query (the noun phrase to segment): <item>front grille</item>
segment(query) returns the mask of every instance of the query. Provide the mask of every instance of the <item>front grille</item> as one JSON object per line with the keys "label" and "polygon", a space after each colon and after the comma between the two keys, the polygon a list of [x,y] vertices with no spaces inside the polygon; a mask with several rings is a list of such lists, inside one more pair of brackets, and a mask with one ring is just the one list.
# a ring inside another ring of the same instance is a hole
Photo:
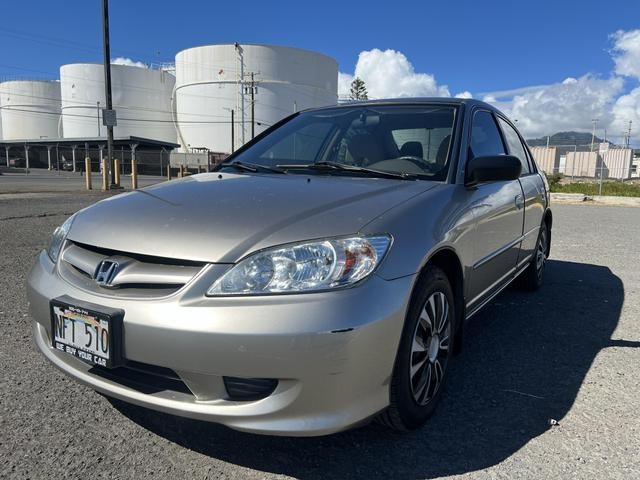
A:
{"label": "front grille", "polygon": [[[142,296],[163,296],[175,292],[197,275],[206,263],[151,256],[111,250],[71,241],[67,241],[62,253],[60,265],[60,272],[67,281],[86,290],[94,291],[103,289],[109,290],[112,295],[134,296],[138,293]],[[118,267],[114,274],[105,285],[99,285],[95,280],[98,267],[106,259],[117,263]]]}
{"label": "front grille", "polygon": [[151,394],[168,391],[173,392],[177,392],[193,396],[193,394],[186,385],[174,371],[167,368],[131,361],[127,361],[125,365],[111,369],[95,365],[88,371],[93,374],[135,390],[141,393],[147,394]]}

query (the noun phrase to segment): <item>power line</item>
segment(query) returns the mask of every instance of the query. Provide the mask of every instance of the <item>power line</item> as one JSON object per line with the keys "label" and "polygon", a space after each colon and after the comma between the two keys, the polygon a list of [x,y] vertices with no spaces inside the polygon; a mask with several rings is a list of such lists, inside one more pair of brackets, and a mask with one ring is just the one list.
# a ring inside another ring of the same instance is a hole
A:
{"label": "power line", "polygon": [[[61,105],[61,113],[51,112],[40,112],[42,113],[55,114],[66,116],[81,116],[78,114],[71,114],[64,111],[71,108],[79,108],[96,109],[96,104],[93,102],[85,102],[78,100],[63,100],[55,98],[24,94],[22,93],[8,92],[0,90],[0,94],[4,93],[28,98],[52,101],[56,106]],[[126,110],[165,114],[169,115],[175,113],[170,110],[166,110],[114,104],[114,108],[121,110]],[[227,115],[222,115],[210,113],[182,112],[175,112],[181,116],[188,116],[218,118],[227,118]],[[1,105],[0,110],[27,111],[32,113],[41,113],[33,110],[21,110],[17,107],[10,105]],[[262,105],[268,108],[272,108],[290,113],[288,110],[282,109],[274,106],[261,103],[255,100],[255,105]],[[203,96],[204,98],[227,99],[227,97],[213,97]],[[84,115],[88,118],[96,118],[96,115]],[[74,104],[70,105],[64,105],[65,101]],[[23,104],[18,107],[24,107]],[[81,105],[76,105],[78,103]]]}
{"label": "power line", "polygon": [[[119,117],[118,120],[139,122],[162,123],[173,123],[175,122],[172,120],[150,119]],[[8,107],[2,107],[10,111],[23,112],[31,114],[43,114],[60,116],[61,113],[54,112],[38,111]],[[178,123],[185,124],[230,124],[232,121],[181,121]],[[90,118],[95,121],[96,115],[88,115],[64,113],[64,116],[80,118]],[[271,126],[269,123],[256,119],[256,122],[262,125]],[[242,123],[239,119],[234,122],[235,124]]]}

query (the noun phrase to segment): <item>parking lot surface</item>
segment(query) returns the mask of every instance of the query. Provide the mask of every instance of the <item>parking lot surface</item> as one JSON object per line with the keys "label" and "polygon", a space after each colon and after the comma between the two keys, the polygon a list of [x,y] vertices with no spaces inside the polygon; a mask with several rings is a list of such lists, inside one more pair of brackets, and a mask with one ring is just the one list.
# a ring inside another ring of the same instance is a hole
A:
{"label": "parking lot surface", "polygon": [[400,435],[375,424],[328,437],[306,438],[265,437],[239,433],[217,425],[174,417],[111,400],[65,377],[44,360],[33,345],[24,282],[34,257],[45,244],[54,228],[73,212],[101,198],[98,194],[0,194],[0,478],[332,478],[541,478],[628,479],[640,477],[640,208],[555,205],[552,251],[543,288],[534,294],[508,289],[468,323],[462,355],[455,359],[442,403],[431,421],[419,431]]}
{"label": "parking lot surface", "polygon": [[[85,178],[83,172],[51,171],[44,169],[30,169],[28,174],[22,169],[11,169],[11,171],[5,171],[0,178],[0,194],[9,193],[31,193],[38,192],[43,193],[50,192],[67,193],[76,192],[80,194],[85,193]],[[164,176],[138,175],[139,188],[166,180]],[[92,172],[92,193],[100,193],[102,186],[102,177],[100,173]],[[131,189],[131,175],[121,175],[120,185],[126,189]]]}

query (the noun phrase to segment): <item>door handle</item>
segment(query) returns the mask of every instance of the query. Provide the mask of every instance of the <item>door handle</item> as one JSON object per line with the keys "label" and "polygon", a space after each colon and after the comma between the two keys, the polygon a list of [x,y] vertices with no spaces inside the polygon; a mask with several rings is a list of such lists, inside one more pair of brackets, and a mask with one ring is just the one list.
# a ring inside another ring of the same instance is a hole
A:
{"label": "door handle", "polygon": [[515,205],[517,209],[520,209],[524,207],[524,205],[525,205],[523,196],[520,194],[519,194],[515,196]]}

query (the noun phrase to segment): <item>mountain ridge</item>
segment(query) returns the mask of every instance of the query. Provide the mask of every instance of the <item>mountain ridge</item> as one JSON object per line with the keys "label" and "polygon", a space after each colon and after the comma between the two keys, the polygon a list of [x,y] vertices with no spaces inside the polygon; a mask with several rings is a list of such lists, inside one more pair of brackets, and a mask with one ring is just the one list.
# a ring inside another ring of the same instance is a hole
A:
{"label": "mountain ridge", "polygon": [[[590,145],[592,140],[592,134],[587,132],[565,131],[567,132],[558,132],[548,137],[548,142],[549,146],[587,145]],[[547,136],[537,138],[525,140],[529,146],[547,146]],[[598,144],[604,142],[604,140],[596,136],[594,139],[594,144]]]}

